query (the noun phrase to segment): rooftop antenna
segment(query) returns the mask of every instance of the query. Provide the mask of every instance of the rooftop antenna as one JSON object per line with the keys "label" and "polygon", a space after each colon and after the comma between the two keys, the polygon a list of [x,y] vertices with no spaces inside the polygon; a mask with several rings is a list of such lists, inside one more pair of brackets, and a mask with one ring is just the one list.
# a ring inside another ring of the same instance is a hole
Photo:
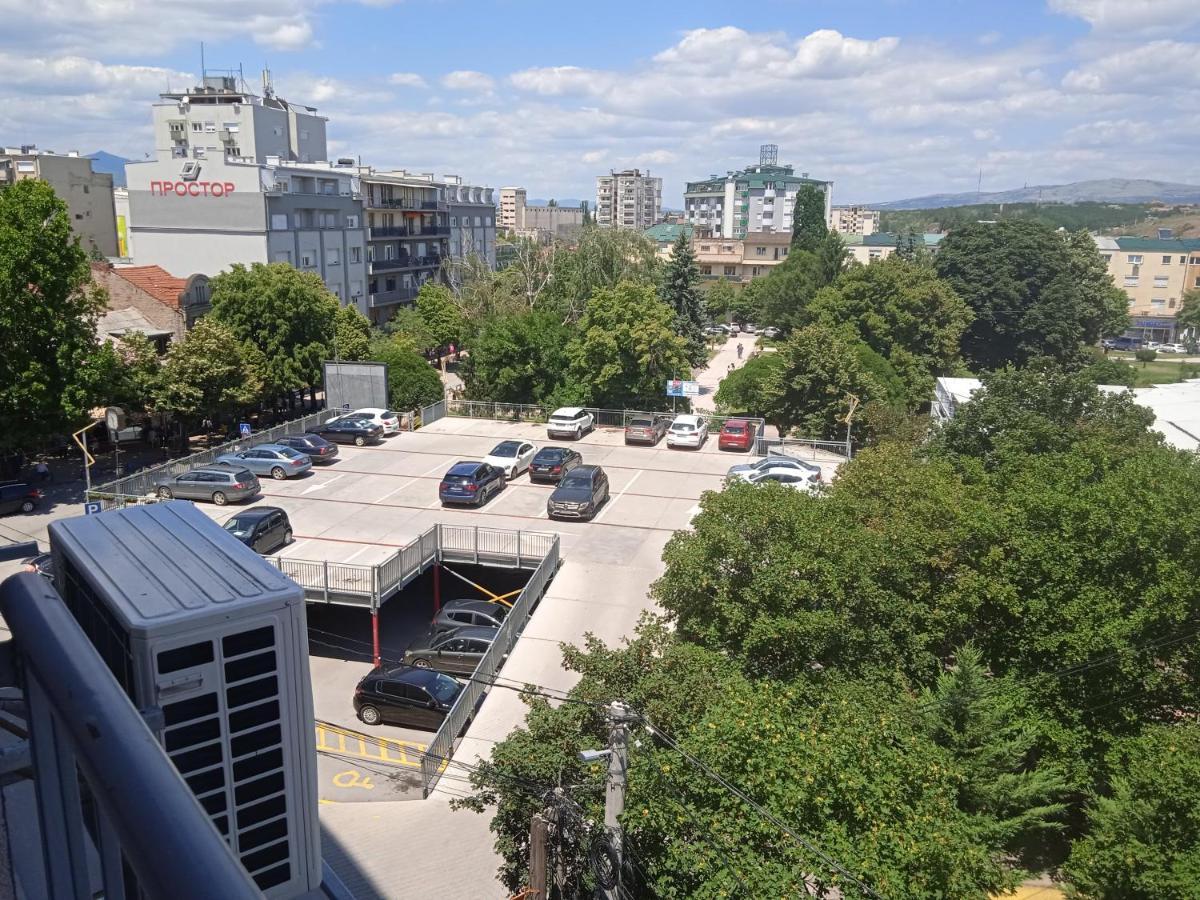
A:
{"label": "rooftop antenna", "polygon": [[271,98],[273,95],[273,88],[271,80],[271,72],[268,67],[264,67],[262,71],[263,93],[265,98]]}
{"label": "rooftop antenna", "polygon": [[760,145],[760,153],[759,164],[773,166],[778,164],[778,144],[770,144],[764,144]]}
{"label": "rooftop antenna", "polygon": [[204,43],[200,41],[201,80],[201,84],[204,84],[206,76]]}

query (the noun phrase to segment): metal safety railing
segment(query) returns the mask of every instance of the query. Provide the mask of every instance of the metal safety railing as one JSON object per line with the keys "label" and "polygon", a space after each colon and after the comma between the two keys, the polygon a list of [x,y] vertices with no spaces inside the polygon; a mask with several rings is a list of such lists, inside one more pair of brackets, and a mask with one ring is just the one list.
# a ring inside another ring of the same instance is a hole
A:
{"label": "metal safety railing", "polygon": [[83,900],[102,895],[113,900],[145,896],[203,900],[207,898],[262,898],[262,894],[220,834],[106,664],[46,578],[22,572],[0,584],[0,612],[11,631],[26,704],[37,809],[36,826],[40,830],[45,896],[54,900]]}
{"label": "metal safety railing", "polygon": [[[557,407],[529,404],[520,404],[458,399],[444,400],[445,415],[459,417],[490,419],[502,421],[545,423]],[[676,414],[669,410],[648,411],[642,410],[584,407],[594,418],[596,427],[613,427],[624,428],[635,418],[672,417]],[[736,419],[750,422],[755,428],[758,435],[762,434],[766,422],[762,418],[742,415],[732,416],[719,415],[707,412],[699,412],[701,416],[707,420],[710,434],[716,434],[727,420]]]}
{"label": "metal safety railing", "polygon": [[853,445],[845,441],[797,438],[765,438],[761,434],[756,443],[755,452],[760,455],[778,454],[816,460],[827,459],[831,456],[849,459],[853,457]]}
{"label": "metal safety railing", "polygon": [[559,539],[557,535],[539,535],[547,540],[545,554],[506,616],[488,650],[481,659],[472,678],[465,686],[422,756],[423,796],[428,797],[453,754],[455,740],[474,713],[479,702],[515,644],[534,606],[543,595],[558,567],[560,560]]}

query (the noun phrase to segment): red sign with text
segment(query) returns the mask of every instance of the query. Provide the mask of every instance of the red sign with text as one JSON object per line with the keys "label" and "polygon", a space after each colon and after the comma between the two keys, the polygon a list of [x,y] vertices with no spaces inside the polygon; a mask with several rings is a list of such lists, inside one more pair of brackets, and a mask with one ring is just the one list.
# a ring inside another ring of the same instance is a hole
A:
{"label": "red sign with text", "polygon": [[235,184],[228,182],[188,181],[150,181],[150,191],[152,195],[164,196],[195,197],[203,196],[222,197],[234,193]]}

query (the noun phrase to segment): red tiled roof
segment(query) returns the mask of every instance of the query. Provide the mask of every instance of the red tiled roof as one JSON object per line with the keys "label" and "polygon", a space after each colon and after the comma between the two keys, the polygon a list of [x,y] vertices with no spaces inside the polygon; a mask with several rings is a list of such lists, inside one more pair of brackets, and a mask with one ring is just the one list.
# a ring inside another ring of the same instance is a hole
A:
{"label": "red tiled roof", "polygon": [[111,271],[165,304],[177,309],[179,305],[179,296],[186,286],[186,279],[175,277],[157,265],[144,266],[114,267]]}

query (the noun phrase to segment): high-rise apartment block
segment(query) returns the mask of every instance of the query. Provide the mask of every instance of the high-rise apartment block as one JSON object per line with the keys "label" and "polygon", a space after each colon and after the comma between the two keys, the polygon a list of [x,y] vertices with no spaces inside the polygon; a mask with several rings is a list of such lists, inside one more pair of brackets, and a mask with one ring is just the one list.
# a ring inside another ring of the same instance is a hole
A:
{"label": "high-rise apartment block", "polygon": [[635,169],[618,172],[614,171],[608,175],[597,177],[596,223],[600,228],[633,229],[641,232],[657,223],[661,217],[662,179],[651,176],[648,170],[644,175],[640,170]]}
{"label": "high-rise apartment block", "polygon": [[518,187],[501,187],[500,192],[500,203],[498,219],[498,227],[506,231],[513,232],[523,227],[523,212],[526,205],[526,189]]}
{"label": "high-rise apartment block", "polygon": [[460,176],[451,175],[445,177],[443,182],[449,217],[449,253],[451,258],[461,260],[473,255],[485,261],[490,269],[496,268],[496,209],[493,188],[467,185]]}
{"label": "high-rise apartment block", "polygon": [[831,208],[829,220],[830,229],[840,234],[865,236],[873,234],[879,231],[880,212],[859,206],[840,206]]}
{"label": "high-rise apartment block", "polygon": [[685,219],[700,233],[715,237],[740,238],[758,232],[779,233],[792,231],[792,214],[797,191],[802,185],[813,184],[819,187],[825,194],[825,220],[830,221],[832,182],[811,179],[806,172],[797,177],[792,166],[777,164],[777,148],[773,145],[763,145],[759,164],[721,175],[712,175],[706,180],[686,183],[685,196]]}
{"label": "high-rise apartment block", "polygon": [[80,238],[82,248],[86,251],[94,251],[106,257],[115,257],[119,254],[113,196],[113,178],[111,174],[93,172],[91,161],[75,152],[58,154],[31,146],[18,148],[4,148],[0,155],[0,190],[21,180],[32,179],[44,181],[53,188],[57,196],[67,204],[71,227]]}
{"label": "high-rise apartment block", "polygon": [[205,75],[201,86],[179,92],[164,93],[154,107],[155,159],[127,164],[130,242],[137,265],[158,265],[174,275],[216,274],[234,264],[285,262],[317,274],[339,299],[368,313],[366,237],[359,175],[352,159],[327,160],[325,119],[314,109],[276,97],[266,76],[261,96],[248,91],[235,75]]}

